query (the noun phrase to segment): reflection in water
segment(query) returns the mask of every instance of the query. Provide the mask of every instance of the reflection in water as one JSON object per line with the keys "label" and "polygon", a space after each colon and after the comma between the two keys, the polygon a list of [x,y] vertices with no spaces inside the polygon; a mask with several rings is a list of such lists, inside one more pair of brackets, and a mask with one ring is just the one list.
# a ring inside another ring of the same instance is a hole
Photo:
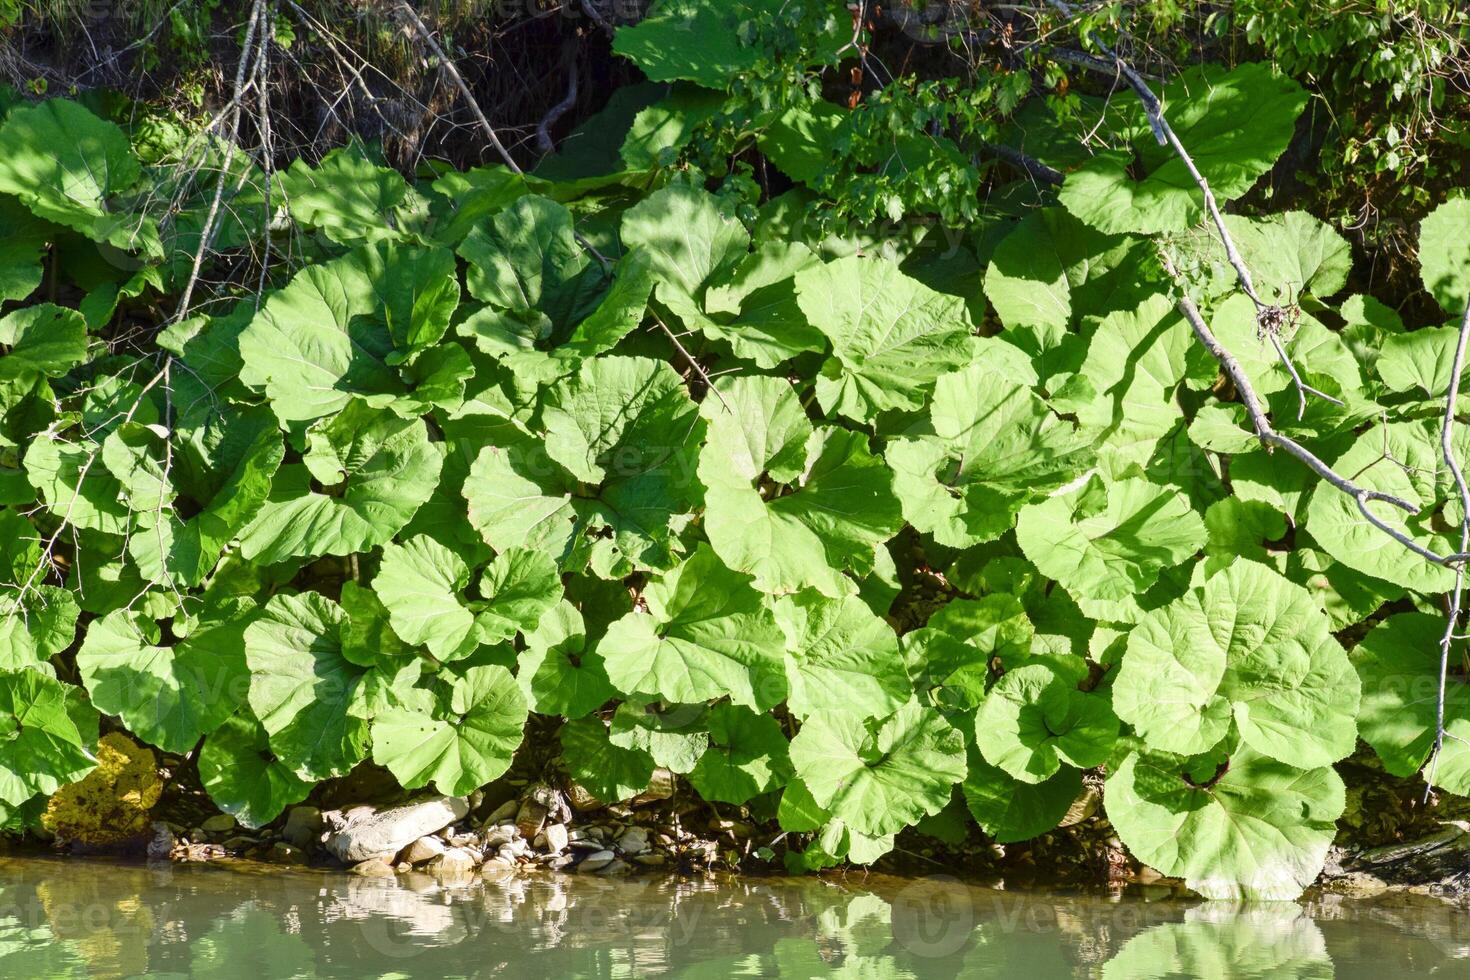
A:
{"label": "reflection in water", "polygon": [[1110,900],[1101,896],[1014,893],[939,879],[904,880],[895,878],[695,880],[556,877],[444,884],[424,874],[389,880],[238,866],[121,866],[70,861],[0,858],[0,978],[205,976],[211,979],[300,977],[589,977],[980,978],[1143,980],[1150,978],[1320,978],[1470,975],[1470,916],[1442,904],[1401,899],[1358,902],[1333,898],[1241,908],[1218,903],[1192,904],[1160,893]]}

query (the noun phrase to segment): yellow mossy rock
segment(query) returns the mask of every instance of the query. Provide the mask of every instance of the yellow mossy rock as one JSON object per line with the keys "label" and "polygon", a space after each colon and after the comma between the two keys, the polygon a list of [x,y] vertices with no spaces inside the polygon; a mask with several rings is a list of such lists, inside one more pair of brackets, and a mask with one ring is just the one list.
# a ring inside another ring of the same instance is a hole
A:
{"label": "yellow mossy rock", "polygon": [[110,733],[99,739],[96,768],[80,781],[63,787],[51,797],[42,819],[43,826],[63,840],[95,845],[117,843],[143,835],[150,826],[150,815],[162,792],[163,782],[158,773],[156,758],[151,750],[137,744],[121,733]]}

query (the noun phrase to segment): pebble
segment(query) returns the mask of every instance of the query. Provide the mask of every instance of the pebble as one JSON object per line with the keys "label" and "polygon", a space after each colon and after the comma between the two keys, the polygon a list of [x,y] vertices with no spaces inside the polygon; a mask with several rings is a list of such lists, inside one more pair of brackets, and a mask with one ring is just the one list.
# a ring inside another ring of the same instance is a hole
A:
{"label": "pebble", "polygon": [[281,836],[290,844],[302,849],[309,849],[319,842],[323,827],[321,812],[316,806],[298,805],[290,809]]}
{"label": "pebble", "polygon": [[219,814],[206,819],[201,825],[203,830],[210,833],[224,833],[234,830],[237,825],[236,818],[229,814]]}
{"label": "pebble", "polygon": [[503,804],[490,814],[485,822],[485,826],[504,823],[513,819],[521,806],[517,800],[510,800]]}
{"label": "pebble", "polygon": [[649,850],[649,833],[645,828],[636,826],[628,829],[617,839],[617,847],[624,855],[635,856],[643,853]]}
{"label": "pebble", "polygon": [[617,874],[626,873],[630,868],[629,864],[620,859],[616,859],[597,870],[596,873],[601,874]]}
{"label": "pebble", "polygon": [[651,852],[633,856],[632,861],[642,866],[651,867],[663,866],[667,861],[666,855],[656,852]]}
{"label": "pebble", "polygon": [[273,862],[280,863],[305,863],[305,851],[293,844],[282,841],[274,843],[268,853],[268,859]]}
{"label": "pebble", "polygon": [[516,816],[515,824],[521,835],[529,839],[534,838],[544,824],[549,813],[549,808],[533,800],[528,799],[523,801]]}
{"label": "pebble", "polygon": [[444,854],[446,850],[445,843],[435,836],[426,836],[418,839],[406,847],[399,856],[401,860],[413,865],[422,864]]}
{"label": "pebble", "polygon": [[425,867],[428,872],[438,875],[461,875],[470,873],[480,863],[478,854],[466,848],[449,848],[429,862]]}
{"label": "pebble", "polygon": [[588,790],[579,784],[573,783],[568,786],[568,798],[572,809],[579,811],[590,811],[600,807],[604,804]]}
{"label": "pebble", "polygon": [[351,873],[366,877],[375,878],[391,877],[395,873],[393,867],[380,858],[372,858],[360,862],[352,866]]}
{"label": "pebble", "polygon": [[514,823],[505,823],[499,825],[488,827],[484,833],[482,846],[489,848],[495,848],[514,840],[518,835],[518,829]]}
{"label": "pebble", "polygon": [[577,871],[581,873],[596,872],[611,865],[617,858],[612,850],[600,850],[590,854],[577,865]]}
{"label": "pebble", "polygon": [[564,824],[549,824],[543,831],[546,849],[553,853],[559,853],[567,848],[569,841],[569,834],[567,828]]}
{"label": "pebble", "polygon": [[674,794],[676,786],[676,778],[670,770],[662,768],[656,768],[652,774],[649,785],[644,791],[633,798],[632,805],[638,806],[671,798]]}

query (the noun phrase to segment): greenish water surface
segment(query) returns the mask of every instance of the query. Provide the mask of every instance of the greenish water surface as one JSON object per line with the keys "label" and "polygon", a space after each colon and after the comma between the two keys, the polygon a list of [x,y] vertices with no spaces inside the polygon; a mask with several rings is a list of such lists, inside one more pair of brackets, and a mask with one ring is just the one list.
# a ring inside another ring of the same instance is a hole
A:
{"label": "greenish water surface", "polygon": [[1165,889],[1134,889],[1119,895],[1006,890],[943,878],[908,879],[851,875],[835,878],[629,879],[565,876],[445,884],[423,875],[380,881],[336,873],[212,865],[124,865],[94,861],[0,857],[0,978],[204,976],[211,979],[304,977],[525,977],[541,979],[630,977],[943,978],[1325,978],[1470,977],[1470,914],[1436,901],[1406,895],[1357,901],[1331,896],[1246,908],[1181,899]]}

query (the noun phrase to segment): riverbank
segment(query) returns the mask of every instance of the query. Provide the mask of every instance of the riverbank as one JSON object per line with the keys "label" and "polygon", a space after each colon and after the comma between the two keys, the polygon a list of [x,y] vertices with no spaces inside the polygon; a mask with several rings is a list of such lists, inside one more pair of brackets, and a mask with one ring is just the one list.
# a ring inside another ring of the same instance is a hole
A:
{"label": "riverbank", "polygon": [[[74,794],[70,828],[76,836],[32,835],[19,842],[18,851],[178,862],[248,862],[260,869],[314,868],[384,879],[418,874],[448,884],[519,878],[543,873],[615,878],[653,874],[682,876],[763,875],[832,870],[841,874],[950,875],[976,882],[1031,888],[1077,888],[1116,893],[1136,885],[1186,896],[1186,888],[1130,858],[1102,811],[1102,779],[1090,780],[1057,830],[1022,843],[1002,844],[987,838],[957,804],[895,839],[869,866],[827,859],[811,836],[785,831],[777,817],[752,806],[736,807],[699,800],[671,771],[659,770],[644,794],[606,805],[542,760],[529,760],[502,779],[470,795],[403,794],[389,776],[367,767],[344,780],[334,781],[263,827],[247,827],[216,808],[191,781],[186,758],[164,757],[159,786],[141,788],[123,765],[102,768],[92,782],[113,781]],[[1366,755],[1343,764],[1349,804],[1317,889],[1320,893],[1359,898],[1404,891],[1470,905],[1470,806],[1455,798],[1425,802],[1413,781],[1390,778]],[[149,799],[146,821],[106,792]],[[119,838],[117,827],[131,822],[144,830]]]}

